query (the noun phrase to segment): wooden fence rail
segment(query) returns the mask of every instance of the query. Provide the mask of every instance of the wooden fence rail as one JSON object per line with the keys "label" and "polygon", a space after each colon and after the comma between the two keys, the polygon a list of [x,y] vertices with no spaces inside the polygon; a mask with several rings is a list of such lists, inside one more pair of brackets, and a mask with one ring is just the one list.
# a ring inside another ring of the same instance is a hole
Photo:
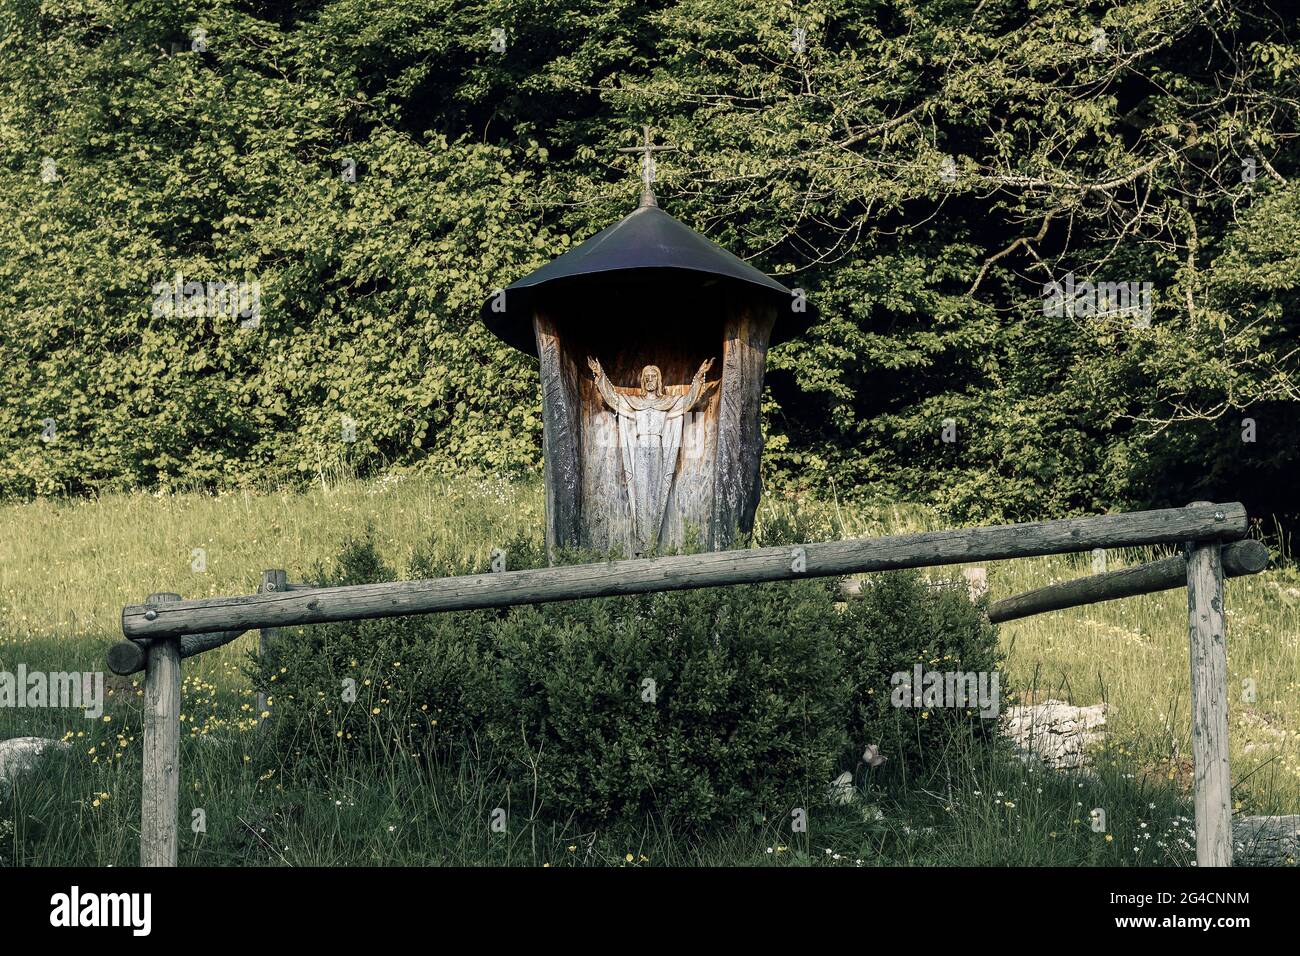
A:
{"label": "wooden fence rail", "polygon": [[[146,670],[147,650],[152,642],[147,639],[121,641],[111,646],[107,653],[107,664],[113,673],[124,676]],[[247,632],[241,629],[230,631],[193,635],[182,635],[177,642],[177,648],[181,659],[189,658],[232,642]]]}
{"label": "wooden fence rail", "polygon": [[122,613],[122,632],[131,639],[172,637],[222,631],[256,629],[607,596],[984,561],[1110,548],[1242,538],[1247,530],[1247,512],[1240,503],[1231,503],[1063,520],[754,549],[671,556],[424,580],[285,591],[245,596],[126,606]]}
{"label": "wooden fence rail", "polygon": [[277,628],[296,625],[825,576],[1159,544],[1185,543],[1188,555],[1037,590],[994,605],[1000,621],[1053,609],[1188,584],[1198,866],[1232,864],[1231,808],[1227,748],[1227,684],[1223,576],[1261,571],[1268,554],[1256,542],[1237,542],[1247,531],[1247,514],[1242,504],[1197,503],[1181,508],[1023,524],[602,563],[405,582],[321,588],[287,582],[285,571],[266,571],[258,595],[185,601],[173,594],[152,594],[145,604],[125,607],[121,619],[126,640],[109,649],[109,667],[118,674],[146,671],[141,841],[142,866],[176,866],[178,847],[180,660],[230,642],[249,629],[261,630],[261,653],[274,655]]}
{"label": "wooden fence rail", "polygon": [[[992,603],[987,610],[990,621],[1000,623],[1046,612],[1183,587],[1187,582],[1187,563],[1184,555],[1176,556],[1127,568],[1050,585]],[[1222,548],[1223,570],[1226,578],[1258,573],[1267,566],[1269,555],[1267,547],[1259,541],[1243,540],[1230,543]]]}

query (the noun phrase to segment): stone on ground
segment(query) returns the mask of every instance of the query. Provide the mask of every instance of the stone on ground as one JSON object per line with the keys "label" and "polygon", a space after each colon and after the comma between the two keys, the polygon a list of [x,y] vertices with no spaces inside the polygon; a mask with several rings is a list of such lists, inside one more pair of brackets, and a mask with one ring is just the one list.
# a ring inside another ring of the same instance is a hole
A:
{"label": "stone on ground", "polygon": [[1084,768],[1090,764],[1087,748],[1101,741],[1107,705],[1103,703],[1085,707],[1076,707],[1062,701],[1051,699],[1042,704],[1015,706],[1005,716],[1003,732],[1014,744],[1023,760],[1037,759],[1050,768],[1064,770]]}
{"label": "stone on ground", "polygon": [[8,785],[21,773],[32,768],[47,749],[67,749],[67,743],[51,739],[36,737],[21,737],[0,741],[0,785]]}
{"label": "stone on ground", "polygon": [[1234,865],[1253,866],[1294,865],[1300,858],[1300,814],[1275,816],[1253,816],[1234,818],[1233,823],[1234,845]]}

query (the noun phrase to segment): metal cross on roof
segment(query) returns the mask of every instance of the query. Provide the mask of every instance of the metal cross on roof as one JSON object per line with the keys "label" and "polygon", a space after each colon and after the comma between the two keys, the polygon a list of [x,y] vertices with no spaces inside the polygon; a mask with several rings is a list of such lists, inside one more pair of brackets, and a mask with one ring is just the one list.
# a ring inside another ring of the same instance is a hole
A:
{"label": "metal cross on roof", "polygon": [[658,206],[652,188],[652,184],[655,179],[655,166],[654,153],[659,152],[675,151],[675,147],[653,145],[651,129],[648,125],[643,125],[643,141],[642,145],[617,149],[622,153],[642,153],[642,168],[643,190],[640,202],[640,206]]}

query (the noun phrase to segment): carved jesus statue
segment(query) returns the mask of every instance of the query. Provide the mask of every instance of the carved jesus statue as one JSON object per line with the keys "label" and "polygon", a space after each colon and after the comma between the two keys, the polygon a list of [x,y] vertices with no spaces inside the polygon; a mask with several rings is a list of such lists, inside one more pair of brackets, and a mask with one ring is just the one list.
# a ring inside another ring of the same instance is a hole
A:
{"label": "carved jesus statue", "polygon": [[631,506],[634,535],[643,551],[657,543],[676,470],[681,443],[684,415],[698,406],[711,385],[704,378],[715,361],[711,358],[701,364],[686,395],[676,396],[664,393],[661,370],[655,365],[647,365],[640,374],[642,395],[626,395],[615,390],[596,359],[589,357],[588,364],[593,373],[596,387],[603,400],[617,415],[625,481]]}

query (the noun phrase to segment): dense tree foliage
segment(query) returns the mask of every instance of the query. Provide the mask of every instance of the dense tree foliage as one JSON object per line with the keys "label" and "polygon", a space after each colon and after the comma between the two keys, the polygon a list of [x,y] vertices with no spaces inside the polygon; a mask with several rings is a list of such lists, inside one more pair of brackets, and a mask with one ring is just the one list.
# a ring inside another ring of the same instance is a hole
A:
{"label": "dense tree foliage", "polygon": [[[932,500],[955,516],[980,519],[1243,496],[1257,514],[1293,513],[1300,391],[1300,192],[1295,184],[1300,30],[1285,3],[1157,0],[823,0],[819,2],[330,0],[268,3],[137,0],[0,1],[0,495],[291,480],[343,460],[362,470],[395,465],[516,471],[536,467],[540,425],[535,370],[474,321],[485,296],[625,214],[636,200],[635,159],[619,153],[647,122],[680,151],[660,158],[657,191],[667,211],[816,299],[821,323],[769,358],[767,481]],[[176,310],[165,289],[185,282],[240,284],[242,311],[211,295]],[[1052,282],[1080,294],[1062,307],[1046,294]]]}

